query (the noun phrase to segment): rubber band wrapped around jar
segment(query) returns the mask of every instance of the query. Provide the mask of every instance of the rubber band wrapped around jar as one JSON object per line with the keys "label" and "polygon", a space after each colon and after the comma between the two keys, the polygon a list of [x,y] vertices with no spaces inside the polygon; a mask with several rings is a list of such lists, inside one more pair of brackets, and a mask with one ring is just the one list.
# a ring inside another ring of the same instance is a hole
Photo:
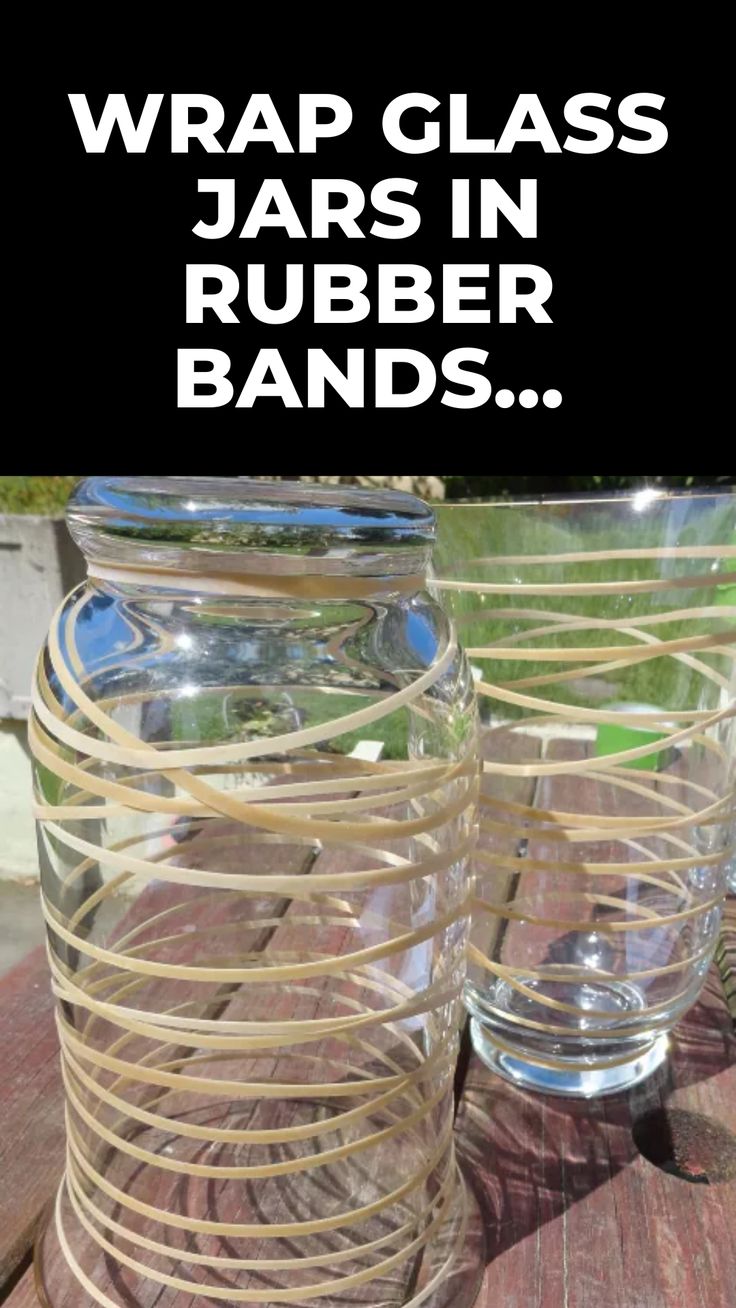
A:
{"label": "rubber band wrapped around jar", "polygon": [[472,681],[449,620],[425,584],[435,525],[432,512],[412,496],[331,488],[175,479],[93,478],[78,487],[67,514],[71,532],[87,557],[90,579],[60,606],[38,662],[31,723],[44,911],[66,1090],[68,1160],[53,1216],[39,1244],[41,1274],[48,1300],[118,1308],[142,1291],[234,1303],[462,1305],[472,1303],[481,1263],[469,1250],[468,1201],[452,1148],[452,1108],[470,895],[469,858],[476,834],[477,732]]}
{"label": "rubber band wrapped around jar", "polygon": [[438,545],[439,590],[451,608],[476,676],[482,719],[483,782],[467,995],[474,1047],[492,1068],[515,1083],[547,1093],[588,1097],[620,1091],[651,1075],[666,1059],[671,1030],[697,998],[716,947],[733,829],[736,714],[736,494],[708,491],[680,495],[645,489],[634,495],[442,506]]}

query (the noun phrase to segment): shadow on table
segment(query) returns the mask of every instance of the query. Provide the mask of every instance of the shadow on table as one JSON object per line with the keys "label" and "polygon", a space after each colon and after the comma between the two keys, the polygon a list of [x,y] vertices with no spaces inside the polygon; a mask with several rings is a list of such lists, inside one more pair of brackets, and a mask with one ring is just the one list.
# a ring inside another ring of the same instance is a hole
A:
{"label": "shadow on table", "polygon": [[484,1068],[474,1058],[465,1086],[458,1122],[458,1148],[463,1169],[477,1195],[485,1223],[488,1262],[610,1180],[640,1155],[632,1131],[648,1114],[661,1116],[674,1095],[678,1107],[698,1111],[714,1122],[729,1115],[721,1090],[709,1089],[707,1083],[733,1063],[736,1041],[717,975],[711,974],[700,1000],[679,1025],[669,1060],[650,1079],[627,1093],[588,1102],[523,1092]]}

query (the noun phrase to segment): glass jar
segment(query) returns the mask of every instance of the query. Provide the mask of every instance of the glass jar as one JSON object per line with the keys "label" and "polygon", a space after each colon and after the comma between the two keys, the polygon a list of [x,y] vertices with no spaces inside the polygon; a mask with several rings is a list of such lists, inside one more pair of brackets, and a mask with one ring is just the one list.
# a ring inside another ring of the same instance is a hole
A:
{"label": "glass jar", "polygon": [[475,1049],[490,1066],[516,1083],[548,1093],[594,1096],[627,1088],[652,1073],[666,1057],[670,1031],[698,997],[717,943],[734,804],[734,738],[736,722],[736,495],[718,492],[677,495],[647,489],[631,495],[442,506],[437,554],[440,592],[448,599],[477,679],[481,705],[484,775],[477,856],[478,879],[466,994]]}
{"label": "glass jar", "polygon": [[451,624],[424,582],[434,535],[433,513],[412,495],[238,480],[91,478],[80,485],[68,507],[69,528],[88,560],[89,582],[71,593],[55,618],[38,664],[31,726],[42,881],[68,1109],[69,1165],[41,1249],[49,1302],[60,1304],[75,1281],[75,1304],[124,1304],[165,1287],[230,1303],[471,1303],[480,1270],[467,1253],[468,1208],[452,1145],[453,1082],[468,925],[469,855],[475,836],[477,730],[471,679]]}

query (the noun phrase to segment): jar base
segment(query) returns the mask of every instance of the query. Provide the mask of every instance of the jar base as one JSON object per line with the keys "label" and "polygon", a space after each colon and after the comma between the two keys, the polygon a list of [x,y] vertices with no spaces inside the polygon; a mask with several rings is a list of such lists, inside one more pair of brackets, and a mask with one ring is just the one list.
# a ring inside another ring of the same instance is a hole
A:
{"label": "jar base", "polygon": [[602,1068],[587,1067],[583,1058],[559,1059],[569,1065],[564,1068],[551,1068],[526,1059],[521,1049],[518,1055],[511,1054],[507,1047],[501,1048],[494,1040],[492,1030],[476,1017],[472,1017],[470,1026],[473,1048],[485,1065],[509,1082],[521,1088],[549,1095],[580,1098],[592,1098],[624,1092],[648,1078],[660,1067],[667,1057],[669,1042],[667,1033],[660,1033],[643,1051],[640,1046],[632,1052],[631,1057],[615,1065]]}
{"label": "jar base", "polygon": [[[38,1229],[34,1252],[34,1276],[37,1295],[44,1308],[58,1308],[73,1302],[76,1308],[98,1308],[99,1303],[114,1308],[137,1308],[148,1302],[155,1282],[132,1273],[107,1255],[102,1258],[100,1249],[75,1218],[63,1179],[55,1202],[49,1205]],[[485,1244],[483,1219],[473,1191],[459,1168],[458,1200],[432,1242],[404,1277],[396,1277],[396,1299],[391,1298],[390,1283],[385,1276],[381,1278],[381,1292],[387,1308],[473,1308],[485,1269]],[[349,1291],[335,1291],[332,1295],[289,1300],[299,1308],[347,1308],[356,1301]],[[264,1308],[284,1302],[277,1297],[263,1298],[261,1290],[256,1301]],[[88,1276],[100,1297],[93,1296],[84,1284]],[[57,1223],[60,1218],[68,1254],[62,1246]],[[191,1292],[181,1291],[181,1303],[190,1304]],[[218,1302],[233,1306],[240,1301],[229,1298]],[[172,1308],[180,1303],[178,1294],[171,1300]],[[202,1287],[203,1300],[211,1301]],[[160,1270],[162,1260],[154,1258]]]}

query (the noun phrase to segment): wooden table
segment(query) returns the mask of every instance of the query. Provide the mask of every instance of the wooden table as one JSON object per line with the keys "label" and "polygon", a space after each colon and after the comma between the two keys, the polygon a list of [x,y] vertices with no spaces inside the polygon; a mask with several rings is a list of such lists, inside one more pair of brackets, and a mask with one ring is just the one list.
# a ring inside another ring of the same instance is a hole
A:
{"label": "wooden table", "polygon": [[[736,1045],[729,1001],[735,1014],[736,900],[731,899],[720,952],[700,1000],[677,1029],[670,1060],[651,1080],[627,1094],[589,1103],[522,1093],[492,1074],[472,1054],[461,1059],[458,1080],[457,1142],[467,1175],[479,1201],[485,1232],[487,1265],[476,1308],[732,1308],[736,1300],[736,1180],[736,1122]],[[10,1308],[31,1308],[38,1303],[33,1282],[32,1243],[37,1222],[57,1183],[63,1159],[62,1093],[45,954],[39,947],[0,982],[0,1003],[4,1032],[0,1104],[2,1179],[0,1204],[0,1301]]]}

